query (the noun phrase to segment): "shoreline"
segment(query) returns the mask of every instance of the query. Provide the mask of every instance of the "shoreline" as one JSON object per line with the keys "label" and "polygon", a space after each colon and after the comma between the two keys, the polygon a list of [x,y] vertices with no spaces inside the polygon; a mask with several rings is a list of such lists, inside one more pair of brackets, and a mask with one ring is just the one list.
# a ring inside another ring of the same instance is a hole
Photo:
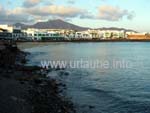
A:
{"label": "shoreline", "polygon": [[3,43],[0,44],[0,56],[1,60],[0,71],[0,101],[1,99],[0,106],[0,113],[52,113],[75,113],[74,107],[72,102],[65,97],[60,95],[63,89],[60,89],[60,87],[65,87],[65,84],[62,83],[51,78],[48,78],[47,75],[50,70],[46,70],[37,66],[25,66],[26,62],[26,57],[28,53],[23,52],[18,49],[17,47],[18,46],[14,47],[9,43]]}
{"label": "shoreline", "polygon": [[74,43],[78,42],[76,43],[85,42],[150,42],[150,39],[108,39],[98,40],[100,39],[96,40],[97,39],[93,40],[53,40],[39,41],[16,41],[21,43],[22,42],[34,42],[32,43],[39,42],[69,42],[73,43],[76,42]]}

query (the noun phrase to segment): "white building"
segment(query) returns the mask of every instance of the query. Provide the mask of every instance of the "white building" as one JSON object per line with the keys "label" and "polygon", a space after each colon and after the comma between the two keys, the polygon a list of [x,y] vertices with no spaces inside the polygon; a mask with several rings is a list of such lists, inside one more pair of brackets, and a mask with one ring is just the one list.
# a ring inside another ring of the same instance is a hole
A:
{"label": "white building", "polygon": [[43,30],[39,29],[30,28],[26,30],[23,31],[27,34],[27,37],[33,40],[40,40],[38,41],[43,40],[57,40],[64,39],[65,38],[64,34],[61,33],[57,31],[55,31],[44,29],[46,30],[42,29]]}
{"label": "white building", "polygon": [[92,38],[91,34],[87,31],[82,31],[80,32],[76,32],[75,34],[75,38],[78,39],[92,39]]}
{"label": "white building", "polygon": [[[6,32],[9,33],[10,34],[11,32],[11,39],[15,40],[19,40],[17,39],[24,37],[24,35],[21,30],[21,27],[17,27],[12,25],[0,25],[0,28],[7,31],[4,33],[6,34]],[[4,35],[4,37],[5,37],[5,36]],[[10,38],[10,37],[9,36],[9,38]]]}
{"label": "white building", "polygon": [[125,38],[125,31],[123,30],[101,30],[100,32],[102,36],[103,34],[102,38],[105,39],[112,39]]}
{"label": "white building", "polygon": [[0,25],[0,28],[4,29],[11,33],[13,32],[13,26],[9,25]]}
{"label": "white building", "polygon": [[23,30],[23,31],[26,35],[28,39],[34,40],[34,34],[39,31],[37,30],[39,29],[29,28],[27,30]]}

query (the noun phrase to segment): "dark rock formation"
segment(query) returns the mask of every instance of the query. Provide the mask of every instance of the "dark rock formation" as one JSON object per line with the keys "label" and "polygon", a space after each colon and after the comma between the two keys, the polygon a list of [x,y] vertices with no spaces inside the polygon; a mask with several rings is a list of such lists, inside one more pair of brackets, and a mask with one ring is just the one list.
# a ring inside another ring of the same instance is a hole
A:
{"label": "dark rock formation", "polygon": [[16,43],[6,41],[8,42],[0,42],[0,113],[73,113],[75,112],[72,103],[64,97],[59,94],[59,85],[62,83],[58,83],[54,80],[46,77],[45,73],[49,72],[48,71],[36,66],[27,66],[23,65],[22,60],[26,60],[26,56],[27,54],[21,51],[17,48]]}

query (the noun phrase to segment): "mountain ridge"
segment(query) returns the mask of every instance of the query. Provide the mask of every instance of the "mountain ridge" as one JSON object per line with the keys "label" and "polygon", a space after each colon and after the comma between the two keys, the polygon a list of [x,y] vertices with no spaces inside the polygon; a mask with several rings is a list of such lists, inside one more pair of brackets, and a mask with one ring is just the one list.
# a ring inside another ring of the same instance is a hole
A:
{"label": "mountain ridge", "polygon": [[[38,22],[32,25],[28,25],[20,23],[13,24],[16,26],[19,26],[23,29],[31,28],[44,29],[70,29],[80,31],[89,30],[87,29],[92,29],[92,28],[77,26],[79,25],[75,25],[71,23],[63,21],[64,20],[57,19],[55,20],[49,20],[45,22]],[[93,29],[106,30],[117,30],[122,31],[120,30],[125,30],[125,32],[129,31],[133,32],[137,32],[137,31],[130,29],[121,28],[115,27],[104,27],[100,28],[95,28]]]}

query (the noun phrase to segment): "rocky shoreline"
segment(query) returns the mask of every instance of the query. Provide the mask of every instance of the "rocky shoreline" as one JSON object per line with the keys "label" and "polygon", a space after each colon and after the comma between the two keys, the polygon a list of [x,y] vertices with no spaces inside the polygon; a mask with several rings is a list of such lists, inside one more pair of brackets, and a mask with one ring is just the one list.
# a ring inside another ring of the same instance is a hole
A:
{"label": "rocky shoreline", "polygon": [[61,83],[56,82],[56,80],[49,78],[46,76],[49,71],[36,66],[25,66],[26,60],[26,56],[30,53],[26,53],[19,50],[15,42],[7,41],[1,41],[0,44],[0,113],[75,113],[75,110],[73,105],[71,101],[65,98],[64,96],[60,95],[61,91],[59,87],[65,87],[65,85]]}

